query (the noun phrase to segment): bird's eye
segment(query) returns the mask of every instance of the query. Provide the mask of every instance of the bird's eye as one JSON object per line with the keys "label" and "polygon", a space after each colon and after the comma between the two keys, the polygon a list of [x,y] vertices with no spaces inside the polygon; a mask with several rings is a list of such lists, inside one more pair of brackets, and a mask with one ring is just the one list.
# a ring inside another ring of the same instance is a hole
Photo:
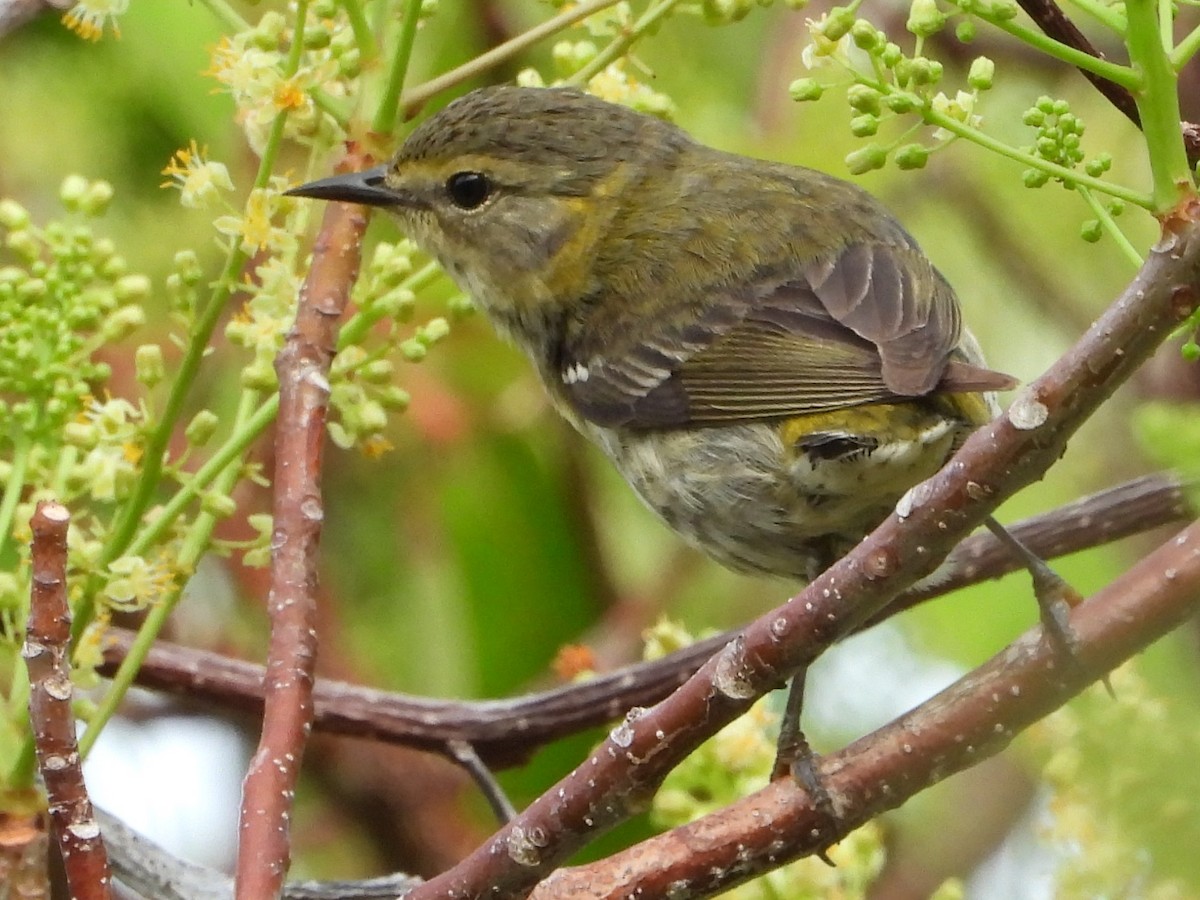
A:
{"label": "bird's eye", "polygon": [[449,177],[445,185],[447,193],[454,204],[464,210],[471,210],[479,208],[488,200],[492,192],[493,186],[488,177],[479,172],[469,171],[464,171],[453,174]]}

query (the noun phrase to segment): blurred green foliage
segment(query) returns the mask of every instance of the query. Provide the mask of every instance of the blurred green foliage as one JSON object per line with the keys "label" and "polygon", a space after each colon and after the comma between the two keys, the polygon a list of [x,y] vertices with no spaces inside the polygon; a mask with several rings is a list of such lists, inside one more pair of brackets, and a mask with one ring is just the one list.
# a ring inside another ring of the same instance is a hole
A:
{"label": "blurred green foliage", "polygon": [[[476,317],[462,320],[421,366],[398,362],[397,380],[411,396],[410,412],[389,422],[385,434],[393,449],[380,457],[330,447],[325,476],[328,510],[323,540],[324,664],[341,676],[416,693],[464,697],[503,696],[552,682],[551,664],[562,645],[595,639],[624,660],[637,653],[637,633],[664,611],[697,628],[734,626],[786,598],[793,585],[735,577],[683,547],[641,507],[607,466],[551,413],[527,365]],[[196,251],[207,282],[217,277],[222,253],[213,240],[210,211],[182,207],[160,172],[192,140],[229,166],[241,202],[258,164],[235,120],[234,104],[204,73],[223,26],[202,3],[136,2],[120,21],[121,37],[87,44],[48,16],[3,39],[0,62],[0,195],[14,197],[39,220],[53,216],[59,184],[71,172],[111,182],[117,198],[101,227],[158,286],[175,270],[178,250]],[[931,156],[923,172],[902,172],[892,165],[856,179],[889,204],[955,286],[992,366],[1028,380],[1040,373],[1127,282],[1134,268],[1109,242],[1085,244],[1078,231],[1091,212],[1072,191],[1024,188],[1021,166],[965,144]],[[844,157],[862,144],[848,129],[853,114],[831,89],[820,103],[793,104],[786,87],[801,74],[808,12],[775,6],[718,29],[693,16],[676,16],[636,47],[636,77],[672,99],[677,120],[703,141],[733,151],[803,164],[846,176]],[[1088,127],[1088,146],[1113,155],[1113,176],[1137,184],[1147,179],[1142,138],[1070,68],[1039,59],[983,27],[965,55],[952,37],[942,36],[948,67],[984,51],[998,62],[983,114],[989,132],[1015,145],[1034,140],[1021,114],[1042,93],[1064,97]],[[970,666],[1036,622],[1026,578],[1014,576],[921,607],[902,618],[911,642],[925,652]],[[1134,384],[1089,423],[1048,478],[1004,507],[1003,520],[1031,514],[1148,468],[1131,449],[1130,423],[1141,397]],[[444,0],[418,32],[408,84],[413,86],[450,69],[551,14],[532,3]],[[1153,747],[1121,743],[1131,724],[1093,698],[1073,710],[1082,753],[1096,753],[1086,777],[1103,779],[1110,751],[1166,786],[1189,761],[1181,754],[1150,758]],[[1196,660],[1178,641],[1150,651],[1141,692],[1186,694],[1180,715],[1151,727],[1195,733]],[[1198,818],[1190,811],[1178,828],[1124,833],[1196,893],[1200,891],[1200,860],[1188,852]],[[262,636],[261,581],[229,561],[244,602],[228,618],[221,644],[257,656]],[[189,406],[232,415],[241,358],[220,338]],[[1146,543],[1132,541],[1055,563],[1084,594],[1112,580]],[[585,736],[546,751],[506,781],[522,805],[578,760],[590,738]],[[246,538],[245,516],[267,508],[266,494],[246,485],[224,536]],[[527,65],[553,70],[551,41],[486,77],[510,78]],[[444,280],[419,296],[421,319],[443,315],[453,289]],[[1156,233],[1152,218],[1129,211],[1121,221],[1135,246],[1145,249]],[[165,337],[170,311],[160,292],[145,303],[151,336]],[[289,145],[276,168],[297,181],[307,166],[301,145]],[[113,357],[114,393],[132,381],[131,358]],[[1105,791],[1091,798],[1115,810],[1129,799],[1124,791]],[[250,20],[283,3],[233,4]],[[368,241],[398,239],[389,222],[373,223]],[[377,846],[363,870],[398,862]],[[186,604],[203,608],[205,591],[195,589]],[[905,11],[897,6],[877,12],[902,22]],[[628,841],[641,824],[608,839]]]}

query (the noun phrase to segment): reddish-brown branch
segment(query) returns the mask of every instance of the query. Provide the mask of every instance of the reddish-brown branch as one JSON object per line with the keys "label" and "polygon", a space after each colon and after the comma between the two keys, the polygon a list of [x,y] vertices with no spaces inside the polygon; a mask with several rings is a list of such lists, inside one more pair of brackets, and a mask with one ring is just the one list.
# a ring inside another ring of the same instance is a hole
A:
{"label": "reddish-brown branch", "polygon": [[[401,744],[445,754],[448,741],[467,741],[489,765],[502,767],[524,761],[532,751],[556,738],[615,719],[631,706],[653,704],[669,694],[734,635],[709,639],[663,659],[624,667],[588,681],[506,700],[478,701],[438,700],[372,689],[326,678],[316,681],[314,729]],[[1011,532],[1041,557],[1047,559],[1168,524],[1177,524],[1193,518],[1177,481],[1164,475],[1151,475],[1118,485],[1055,510],[1009,526]],[[159,641],[138,672],[138,684],[262,715],[262,666]],[[943,579],[905,591],[869,624],[968,584],[1007,573],[1018,565],[1012,554],[984,531],[962,542],[948,558]],[[127,633],[114,629],[108,636],[101,674],[111,674],[124,658],[132,639]]]}
{"label": "reddish-brown branch", "polygon": [[531,895],[536,900],[612,900],[632,896],[670,896],[672,886],[687,885],[687,897],[699,898],[726,890],[823,846],[949,775],[974,765],[1004,748],[1016,734],[1060,706],[1082,688],[1188,618],[1200,608],[1200,525],[1194,523],[1073,612],[1071,625],[1080,642],[1082,665],[1062,665],[1062,658],[1037,630],[1026,634],[988,662],[909,713],[820,761],[822,780],[838,809],[837,821],[828,821],[792,779],[783,779],[715,813],[590,865],[556,872]]}
{"label": "reddish-brown branch", "polygon": [[71,706],[73,691],[69,663],[69,649],[71,620],[67,599],[67,534],[70,517],[67,508],[53,500],[39,503],[31,520],[31,605],[23,654],[28,668],[31,690],[29,706],[38,763],[46,787],[50,817],[72,895],[77,900],[108,900],[111,880],[107,854],[83,778]]}
{"label": "reddish-brown branch", "polygon": [[[1067,439],[1197,304],[1200,288],[1200,230],[1194,205],[1181,209],[1133,282],[1075,346],[1044,375],[1021,391],[1006,414],[974,433],[943,471],[911,490],[892,515],[863,542],[789,602],[757,620],[670,697],[649,710],[635,710],[591,756],[457,866],[411,892],[410,899],[523,896],[576,850],[641,808],[668,772],[705,740],[822,651],[884,608],[901,590],[928,573],[1006,497],[1042,476],[1063,452]],[[832,838],[829,832],[816,835],[817,845]]]}
{"label": "reddish-brown branch", "polygon": [[[238,900],[257,900],[278,895],[290,862],[291,803],[312,718],[312,689],[317,646],[315,624],[316,555],[323,517],[319,478],[329,393],[328,376],[334,352],[337,324],[357,275],[361,240],[368,219],[360,206],[331,203],[326,209],[308,277],[300,295],[296,321],[277,360],[280,394],[275,451],[273,552],[268,610],[271,623],[262,736],[244,782],[236,886]],[[360,169],[367,161],[352,152],[342,164],[348,170]]]}

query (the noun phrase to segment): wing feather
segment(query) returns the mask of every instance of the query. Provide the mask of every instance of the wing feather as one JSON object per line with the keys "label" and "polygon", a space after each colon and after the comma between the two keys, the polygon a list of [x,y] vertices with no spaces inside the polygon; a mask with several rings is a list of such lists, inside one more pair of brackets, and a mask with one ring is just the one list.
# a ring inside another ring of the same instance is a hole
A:
{"label": "wing feather", "polygon": [[566,399],[582,417],[598,424],[642,429],[723,424],[827,411],[862,404],[924,395],[936,391],[984,391],[1011,386],[1012,379],[974,364],[959,350],[962,328],[957,303],[950,287],[913,244],[857,243],[829,259],[817,261],[751,290],[713,290],[675,315],[661,315],[640,334],[605,335],[603,343],[586,326],[564,347],[563,388]]}

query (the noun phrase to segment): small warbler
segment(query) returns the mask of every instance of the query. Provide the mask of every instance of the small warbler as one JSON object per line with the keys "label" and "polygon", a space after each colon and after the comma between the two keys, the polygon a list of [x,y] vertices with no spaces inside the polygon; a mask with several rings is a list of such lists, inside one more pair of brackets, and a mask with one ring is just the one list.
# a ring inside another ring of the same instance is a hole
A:
{"label": "small warbler", "polygon": [[905,490],[939,469],[964,437],[993,414],[992,391],[1013,386],[1013,378],[984,368],[977,343],[963,326],[955,293],[899,223],[873,197],[852,184],[813,170],[743,157],[702,146],[672,124],[570,89],[492,87],[470,92],[419,126],[388,165],[306,184],[287,193],[386,208],[532,360],[557,410],[605,452],[645,503],[687,540],[734,570],[812,579],[886,517]]}

